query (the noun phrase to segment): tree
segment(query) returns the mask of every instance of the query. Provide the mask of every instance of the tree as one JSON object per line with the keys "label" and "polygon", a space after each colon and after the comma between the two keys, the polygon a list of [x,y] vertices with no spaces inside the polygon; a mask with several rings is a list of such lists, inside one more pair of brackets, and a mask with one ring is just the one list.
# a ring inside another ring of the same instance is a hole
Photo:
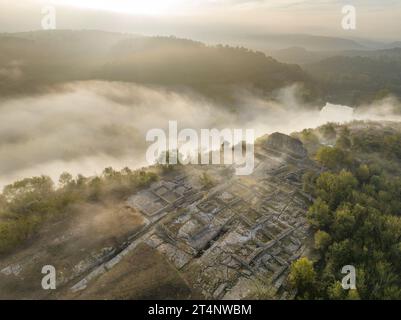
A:
{"label": "tree", "polygon": [[342,286],[340,281],[337,281],[328,287],[327,292],[329,299],[334,300],[360,300],[360,298],[358,290],[354,289],[355,290],[344,290]]}
{"label": "tree", "polygon": [[347,296],[347,300],[359,300],[361,299],[359,294],[358,290],[354,289],[356,290],[349,290]]}
{"label": "tree", "polygon": [[365,164],[361,164],[357,170],[356,171],[356,176],[361,183],[366,183],[369,181],[370,175],[370,171],[369,167]]}
{"label": "tree", "polygon": [[110,167],[103,169],[103,177],[107,178],[105,179],[110,179],[114,178],[117,172],[111,167]]}
{"label": "tree", "polygon": [[50,177],[44,176],[36,177],[23,179],[5,187],[3,191],[3,196],[8,200],[22,199],[30,197],[39,197],[48,195],[53,189],[53,182]]}
{"label": "tree", "polygon": [[61,174],[59,178],[59,183],[62,188],[66,187],[72,183],[73,179],[72,175],[69,173],[67,172],[65,172]]}
{"label": "tree", "polygon": [[316,160],[322,164],[325,167],[332,170],[336,170],[340,169],[344,167],[348,167],[351,165],[352,161],[350,154],[339,148],[335,147],[321,147],[317,152],[316,156]]}
{"label": "tree", "polygon": [[320,251],[325,252],[331,243],[332,241],[331,237],[328,233],[324,231],[318,230],[315,234],[314,238],[315,242],[315,248]]}
{"label": "tree", "polygon": [[307,257],[302,257],[292,264],[291,269],[288,280],[291,286],[297,289],[299,298],[311,299],[313,298],[315,289],[316,281],[316,273],[314,269],[313,264]]}
{"label": "tree", "polygon": [[332,232],[335,236],[336,239],[340,239],[340,240],[348,237],[353,233],[357,219],[357,218],[349,207],[343,207],[336,210],[334,222],[332,228]]}
{"label": "tree", "polygon": [[92,179],[89,184],[89,194],[88,199],[91,201],[98,201],[101,199],[103,183],[102,184],[102,179],[98,177],[96,177]]}
{"label": "tree", "polygon": [[52,210],[54,202],[49,201],[54,191],[53,181],[48,177],[42,176],[40,177],[36,177],[23,179],[5,187],[3,193],[3,195],[8,202],[8,208],[11,214],[18,216],[26,216],[31,214],[35,215],[40,214],[44,214]]}
{"label": "tree", "polygon": [[327,292],[329,299],[334,300],[344,300],[346,296],[346,291],[343,289],[340,281],[335,281],[334,283],[330,285],[327,289]]}
{"label": "tree", "polygon": [[[326,266],[326,271],[328,272],[335,273],[339,271],[343,266],[351,264],[352,266],[355,262],[355,258],[354,260],[356,250],[360,250],[359,248],[355,248],[352,239],[348,239],[338,242],[334,242],[329,248],[327,255],[327,260],[330,262]],[[356,252],[359,253],[361,252]]]}
{"label": "tree", "polygon": [[304,144],[311,145],[319,145],[319,139],[312,129],[304,129],[301,133],[301,139]]}
{"label": "tree", "polygon": [[309,209],[307,215],[309,221],[314,227],[319,228],[325,228],[329,227],[332,222],[333,217],[332,216],[328,205],[322,199],[318,198],[315,202]]}
{"label": "tree", "polygon": [[341,202],[348,202],[352,200],[353,191],[357,188],[358,182],[351,172],[344,170],[342,170],[339,174],[327,172],[322,173],[317,180],[316,185],[317,195],[329,205],[330,209],[335,210]]}
{"label": "tree", "polygon": [[303,191],[312,195],[314,195],[315,191],[315,185],[318,174],[312,171],[308,171],[303,175],[302,179],[303,183]]}

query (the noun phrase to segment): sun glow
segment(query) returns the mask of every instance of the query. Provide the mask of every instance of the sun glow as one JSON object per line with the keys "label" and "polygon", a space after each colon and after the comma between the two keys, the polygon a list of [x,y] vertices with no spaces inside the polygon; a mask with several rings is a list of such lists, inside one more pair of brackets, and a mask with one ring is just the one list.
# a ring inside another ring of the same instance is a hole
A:
{"label": "sun glow", "polygon": [[163,15],[173,13],[180,11],[180,7],[185,5],[185,3],[189,1],[179,0],[52,0],[53,4],[96,10],[107,11],[131,14],[148,15]]}

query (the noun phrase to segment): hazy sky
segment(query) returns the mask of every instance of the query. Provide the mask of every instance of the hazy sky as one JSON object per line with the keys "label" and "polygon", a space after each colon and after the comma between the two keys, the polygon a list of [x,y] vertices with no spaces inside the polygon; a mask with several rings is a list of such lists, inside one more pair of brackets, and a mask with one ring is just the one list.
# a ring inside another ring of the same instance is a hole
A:
{"label": "hazy sky", "polygon": [[[173,34],[181,36],[205,37],[208,33],[215,32],[223,34],[246,33],[306,33],[347,37],[359,37],[398,40],[401,33],[401,1],[397,0],[140,0],[0,0],[0,31],[7,32],[34,30],[40,29],[41,9],[45,4],[53,4],[57,11],[57,27],[61,29],[94,29],[151,34]],[[344,31],[341,27],[341,7],[346,4],[353,4],[357,10],[357,31]]]}

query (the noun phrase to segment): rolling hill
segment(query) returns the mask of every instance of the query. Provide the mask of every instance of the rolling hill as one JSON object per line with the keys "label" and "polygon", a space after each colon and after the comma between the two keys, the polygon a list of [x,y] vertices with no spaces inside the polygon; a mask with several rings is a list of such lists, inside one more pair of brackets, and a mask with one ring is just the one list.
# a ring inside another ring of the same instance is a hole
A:
{"label": "rolling hill", "polygon": [[[229,91],[238,86],[257,89],[264,94],[270,94],[275,90],[296,83],[301,83],[312,92],[314,85],[308,76],[299,66],[280,63],[262,53],[243,48],[218,45],[208,46],[199,42],[171,37],[141,37],[133,35],[93,31],[42,31],[27,33],[0,35],[0,71],[0,93],[4,96],[41,92],[54,85],[73,81],[92,80],[102,80],[135,82],[140,84],[181,87],[186,87],[204,94],[211,98],[226,99]],[[13,72],[16,76],[10,77]]]}

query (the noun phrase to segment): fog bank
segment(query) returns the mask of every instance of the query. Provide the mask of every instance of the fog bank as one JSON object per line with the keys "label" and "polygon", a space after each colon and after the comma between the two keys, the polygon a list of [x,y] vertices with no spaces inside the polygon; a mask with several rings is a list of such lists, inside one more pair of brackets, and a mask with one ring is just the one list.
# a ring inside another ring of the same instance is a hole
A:
{"label": "fog bank", "polygon": [[150,145],[145,139],[147,131],[153,128],[161,128],[167,130],[169,120],[178,121],[179,129],[191,128],[196,130],[217,128],[244,129],[254,129],[257,136],[278,131],[288,134],[305,128],[316,127],[327,122],[342,122],[356,119],[369,120],[400,120],[396,113],[400,104],[391,98],[374,106],[365,106],[359,111],[351,115],[343,110],[348,107],[328,106],[321,112],[313,106],[302,105],[296,99],[297,87],[293,86],[279,90],[276,101],[268,101],[245,90],[236,90],[239,108],[234,110],[215,105],[203,97],[198,96],[188,91],[174,91],[161,88],[140,86],[133,84],[89,81],[72,83],[59,88],[54,93],[26,98],[18,98],[0,102],[0,116],[2,125],[0,129],[0,187],[19,179],[42,174],[50,175],[56,182],[60,173],[67,171],[73,174],[95,175],[100,173],[105,167],[112,166],[117,169],[127,166],[136,168],[147,165],[145,158],[146,149]]}

